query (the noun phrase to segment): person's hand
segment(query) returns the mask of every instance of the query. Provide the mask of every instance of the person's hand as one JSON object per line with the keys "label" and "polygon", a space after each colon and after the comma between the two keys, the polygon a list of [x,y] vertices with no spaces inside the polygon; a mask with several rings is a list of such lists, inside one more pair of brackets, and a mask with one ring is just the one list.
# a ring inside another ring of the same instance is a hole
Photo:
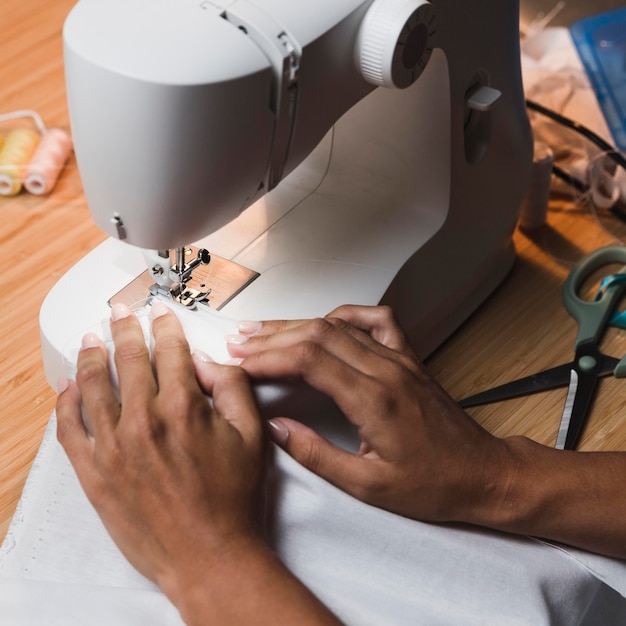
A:
{"label": "person's hand", "polygon": [[427,373],[417,359],[390,309],[386,307],[342,306],[323,319],[299,321],[240,322],[238,335],[226,337],[230,353],[253,379],[300,377],[313,387],[333,398],[346,417],[357,426],[362,442],[358,455],[339,449],[302,424],[285,416],[277,416],[271,422],[273,438],[302,464],[343,490],[368,503],[416,519],[436,521],[471,520],[480,516],[479,509],[503,495],[495,486],[505,484],[509,458],[503,441],[493,437],[475,423]]}
{"label": "person's hand", "polygon": [[[207,556],[233,553],[251,542],[261,542],[260,520],[266,448],[264,432],[245,372],[239,368],[217,365],[200,353],[193,359],[178,319],[165,305],[157,304],[152,307],[152,329],[154,337],[153,366],[139,322],[125,307],[114,307],[111,325],[120,390],[118,399],[110,380],[107,352],[102,342],[93,335],[86,336],[78,359],[77,382],[62,380],[57,404],[58,434],[84,489],[119,548],[139,571],[169,591],[207,579]],[[88,415],[94,436],[88,433],[81,418],[81,402]]]}

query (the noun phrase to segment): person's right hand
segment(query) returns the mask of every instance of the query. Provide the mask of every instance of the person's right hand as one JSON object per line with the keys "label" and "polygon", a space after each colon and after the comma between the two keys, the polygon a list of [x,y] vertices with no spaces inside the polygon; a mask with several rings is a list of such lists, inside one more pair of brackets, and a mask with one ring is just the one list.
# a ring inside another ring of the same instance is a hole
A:
{"label": "person's right hand", "polygon": [[[57,402],[58,434],[84,490],[119,549],[140,572],[158,584],[178,608],[186,624],[260,624],[338,625],[338,620],[282,565],[263,539],[263,508],[267,444],[248,378],[241,369],[217,364],[198,352],[193,359],[182,328],[175,314],[161,302],[151,307],[154,365],[138,320],[124,305],[113,306],[111,326],[119,384],[119,400],[110,375],[108,354],[102,340],[87,334],[78,358],[77,381],[63,381]],[[89,416],[94,434],[88,432],[82,420],[83,407]]]}

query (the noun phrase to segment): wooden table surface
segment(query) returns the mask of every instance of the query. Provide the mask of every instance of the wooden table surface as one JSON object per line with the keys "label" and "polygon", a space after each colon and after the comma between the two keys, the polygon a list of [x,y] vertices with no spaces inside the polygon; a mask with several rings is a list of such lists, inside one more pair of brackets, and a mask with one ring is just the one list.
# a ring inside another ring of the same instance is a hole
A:
{"label": "wooden table surface", "polygon": [[[48,291],[68,269],[105,237],[92,222],[84,200],[75,162],[72,158],[53,193],[47,197],[38,197],[23,193],[13,198],[0,197],[0,243],[5,269],[0,298],[0,537],[4,537],[55,401],[55,394],[45,381],[41,360],[38,319],[40,305]],[[48,127],[68,127],[62,60],[61,28],[74,0],[3,0],[3,33],[0,40],[0,113],[24,109],[36,109]],[[0,124],[0,133],[14,125]]]}
{"label": "wooden table surface", "polygon": [[[44,380],[39,341],[38,312],[43,299],[56,280],[105,237],[92,222],[84,200],[75,163],[72,158],[52,195],[40,198],[23,193],[13,198],[0,197],[0,243],[3,256],[3,277],[0,304],[0,541],[5,535],[55,401],[55,393]],[[612,240],[598,225],[588,209],[556,199],[550,205],[547,227],[531,236],[518,231],[514,236],[519,260],[503,285],[456,334],[427,361],[431,371],[455,398],[571,359],[576,326],[561,305],[561,286],[573,262],[586,253]],[[0,113],[23,109],[35,109],[49,126],[68,127],[62,64],[61,30],[64,19],[75,0],[3,0],[3,31],[0,40]],[[562,390],[471,410],[471,414],[496,435],[523,434],[553,446],[565,394]],[[604,379],[580,446],[583,450],[626,449],[626,412],[623,407],[626,388],[621,381]],[[608,353],[620,355],[626,352],[626,332],[611,329],[606,344]],[[624,225],[612,218],[603,218],[604,227],[624,235]],[[0,123],[0,133],[13,125]]]}

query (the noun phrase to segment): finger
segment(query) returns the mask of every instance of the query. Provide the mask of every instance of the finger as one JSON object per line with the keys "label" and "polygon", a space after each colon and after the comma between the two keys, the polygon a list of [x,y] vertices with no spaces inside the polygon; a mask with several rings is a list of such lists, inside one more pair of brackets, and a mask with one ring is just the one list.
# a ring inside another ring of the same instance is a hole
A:
{"label": "finger", "polygon": [[[342,319],[356,328],[369,334],[378,342],[394,350],[404,351],[411,350],[409,341],[390,306],[341,305],[324,317]],[[309,320],[298,319],[292,320],[241,321],[237,323],[239,333],[246,336],[253,335],[269,335],[300,326]]]}
{"label": "finger", "polygon": [[93,440],[89,435],[83,422],[82,415],[81,393],[75,381],[59,381],[59,394],[56,405],[57,427],[57,438],[62,446],[80,478],[90,466],[90,461],[93,457]]}
{"label": "finger", "polygon": [[[389,366],[388,360],[400,361],[405,359],[342,320],[336,320],[317,318],[288,328],[276,334],[250,337],[230,336],[226,337],[231,355],[247,360],[264,352],[276,351],[282,353],[280,359],[268,359],[267,363],[274,367],[280,364],[286,367],[284,371],[272,368],[272,375],[280,377],[291,375],[314,376],[321,366],[310,362],[312,358],[326,358],[324,351],[335,357],[327,366],[337,368],[342,361],[354,370],[372,376],[378,375]],[[265,374],[257,367],[246,366],[245,369],[253,376],[269,377],[269,371]],[[288,350],[294,362],[290,364],[283,357]],[[302,370],[302,365],[311,366],[308,371]],[[313,357],[309,355],[310,350],[316,352]]]}
{"label": "finger", "polygon": [[94,436],[103,436],[116,426],[120,413],[120,406],[112,383],[108,362],[109,354],[102,342],[95,334],[88,334],[83,338],[81,349],[78,355],[76,379],[85,411],[89,419]]}
{"label": "finger", "polygon": [[[319,391],[331,397],[342,411],[356,426],[363,426],[368,417],[363,406],[364,394],[369,385],[375,384],[375,379],[365,374],[349,364],[346,360],[337,357],[319,344],[310,342],[303,342],[280,349],[270,350],[251,355],[242,362],[241,367],[253,378],[261,379],[300,378]],[[355,389],[359,389],[359,393],[355,393]]]}
{"label": "finger", "polygon": [[111,316],[111,331],[115,347],[114,357],[119,381],[120,398],[123,405],[131,407],[139,404],[144,405],[146,399],[154,397],[157,391],[156,381],[153,373],[150,355],[140,323],[134,314],[124,304],[117,304],[112,307]]}
{"label": "finger", "polygon": [[395,361],[409,367],[412,371],[416,371],[416,359],[412,350],[408,344],[401,350],[394,349],[382,343],[366,330],[362,330],[343,319],[336,317],[326,317],[325,319],[339,330],[351,336],[357,341],[365,346],[373,353],[387,359]]}
{"label": "finger", "polygon": [[241,368],[219,365],[200,358],[194,352],[194,359],[197,376],[202,387],[211,393],[214,411],[221,417],[237,429],[246,443],[257,446],[262,433],[261,420],[248,377]]}
{"label": "finger", "polygon": [[237,322],[237,327],[239,332],[239,336],[235,335],[230,335],[233,337],[238,337],[240,342],[243,343],[252,336],[261,337],[270,336],[302,327],[312,321],[311,319],[298,319],[296,320],[266,320],[262,322],[252,321],[241,321]]}
{"label": "finger", "polygon": [[173,311],[164,303],[158,302],[151,307],[152,333],[154,338],[153,355],[159,390],[160,394],[171,396],[184,390],[189,393],[199,392],[189,345],[186,339],[181,323]]}
{"label": "finger", "polygon": [[194,367],[196,378],[202,390],[205,394],[210,396],[213,392],[214,376],[215,369],[211,366],[216,363],[210,356],[203,352],[197,349],[192,352],[192,360]]}
{"label": "finger", "polygon": [[[345,334],[374,353],[402,364],[415,372],[420,368],[406,336],[398,325],[392,310],[388,307],[350,306],[346,305],[335,310],[324,319],[263,322],[258,332],[226,336],[227,347],[232,357],[243,358],[259,351],[285,347],[295,342],[311,339],[324,342],[334,354],[348,356],[344,350],[350,344],[339,341],[340,333]],[[243,329],[250,330],[255,326],[255,322],[242,322]],[[364,358],[360,353],[356,358]],[[332,333],[332,326],[337,331]]]}
{"label": "finger", "polygon": [[312,341],[328,346],[329,350],[336,349],[340,351],[345,348],[345,344],[356,346],[355,338],[333,321],[321,318],[296,323],[282,322],[276,322],[264,323],[264,329],[266,324],[274,328],[281,328],[273,332],[263,332],[252,336],[234,335],[227,335],[226,340],[229,351],[232,356],[244,358],[250,355],[267,350],[280,349],[295,345],[301,342]]}
{"label": "finger", "polygon": [[326,317],[342,319],[358,329],[365,331],[375,340],[388,348],[404,353],[413,353],[410,344],[406,335],[400,326],[392,309],[387,306],[376,306],[342,305],[330,313]]}
{"label": "finger", "polygon": [[349,493],[353,493],[353,485],[363,464],[363,460],[353,454],[341,449],[319,435],[313,430],[298,421],[286,418],[275,418],[268,421],[268,430],[271,438],[301,465],[337,487]]}
{"label": "finger", "polygon": [[237,327],[240,334],[245,336],[256,335],[269,335],[273,334],[296,327],[308,320],[299,320],[277,320],[255,321],[237,321]]}

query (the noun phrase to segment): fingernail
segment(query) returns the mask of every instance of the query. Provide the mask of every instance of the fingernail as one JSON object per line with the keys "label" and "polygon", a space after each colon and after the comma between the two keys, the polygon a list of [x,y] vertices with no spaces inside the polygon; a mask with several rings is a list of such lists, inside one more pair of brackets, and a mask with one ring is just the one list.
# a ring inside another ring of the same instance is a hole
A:
{"label": "fingernail", "polygon": [[225,362],[225,365],[234,366],[239,366],[243,363],[244,359],[242,358],[232,358]]}
{"label": "fingernail", "polygon": [[170,309],[165,303],[161,302],[156,302],[151,306],[150,313],[151,319],[154,320],[165,315],[169,313]]}
{"label": "fingernail", "polygon": [[97,347],[102,345],[102,340],[94,333],[89,333],[84,335],[82,339],[81,346],[82,349],[88,349]]}
{"label": "fingernail", "polygon": [[207,354],[202,351],[198,350],[194,350],[192,353],[192,358],[200,362],[205,364],[208,363],[214,363],[214,360]]}
{"label": "fingernail", "polygon": [[248,341],[248,337],[243,335],[233,334],[231,335],[225,335],[225,339],[228,344],[237,345],[242,345]]}
{"label": "fingernail", "polygon": [[262,327],[262,322],[254,321],[237,321],[237,327],[240,332],[247,335],[251,335],[256,333],[260,331]]}
{"label": "fingernail", "polygon": [[130,316],[131,312],[128,306],[122,303],[117,303],[112,306],[111,311],[111,320],[116,321],[126,318]]}
{"label": "fingernail", "polygon": [[64,377],[60,377],[57,381],[57,391],[59,395],[64,393],[69,387],[69,381],[68,379]]}
{"label": "fingernail", "polygon": [[286,444],[289,436],[289,431],[287,427],[280,421],[271,419],[272,420],[268,420],[270,438],[276,443],[282,447]]}

